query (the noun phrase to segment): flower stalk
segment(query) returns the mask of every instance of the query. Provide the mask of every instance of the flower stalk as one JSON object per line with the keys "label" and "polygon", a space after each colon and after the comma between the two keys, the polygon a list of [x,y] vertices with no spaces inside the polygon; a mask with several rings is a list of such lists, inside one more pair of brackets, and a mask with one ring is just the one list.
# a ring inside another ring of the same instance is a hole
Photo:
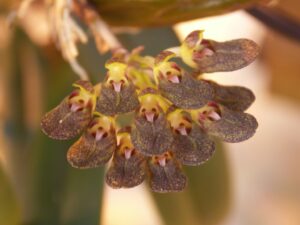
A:
{"label": "flower stalk", "polygon": [[[78,60],[79,53],[78,46],[79,43],[84,44],[88,43],[88,36],[85,31],[78,23],[74,17],[75,16],[81,20],[92,32],[99,53],[102,54],[110,50],[113,52],[122,47],[122,45],[115,36],[108,25],[104,22],[95,9],[85,0],[43,0],[45,6],[48,11],[50,25],[52,32],[53,38],[64,59],[69,63],[74,72],[78,75],[80,80],[90,80],[87,71],[80,64]],[[9,20],[13,21],[16,17],[20,19],[25,16],[30,6],[36,0],[23,0],[20,5],[16,13],[15,12],[11,14]]]}

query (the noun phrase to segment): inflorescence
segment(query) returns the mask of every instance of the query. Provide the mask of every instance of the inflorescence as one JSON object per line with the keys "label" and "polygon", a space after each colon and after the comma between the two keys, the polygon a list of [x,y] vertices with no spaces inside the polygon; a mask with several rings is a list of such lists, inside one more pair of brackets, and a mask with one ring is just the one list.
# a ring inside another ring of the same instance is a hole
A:
{"label": "inflorescence", "polygon": [[[182,170],[182,165],[193,166],[200,165],[212,157],[215,150],[214,136],[225,142],[235,143],[246,140],[253,136],[258,126],[256,119],[251,115],[245,112],[255,99],[253,93],[247,88],[236,86],[222,86],[212,81],[203,79],[201,74],[223,71],[233,71],[249,65],[258,56],[259,48],[255,42],[245,39],[241,39],[224,42],[203,39],[201,31],[194,31],[188,35],[179,48],[175,51],[167,50],[163,51],[155,57],[141,55],[142,47],[137,48],[130,52],[122,48],[117,50],[106,64],[107,74],[103,82],[94,86],[88,81],[80,80],[74,83],[74,91],[62,101],[59,105],[44,116],[41,123],[42,129],[45,134],[54,139],[65,140],[82,135],[69,149],[67,155],[67,160],[73,167],[82,169],[99,167],[104,165],[112,159],[106,174],[106,183],[114,188],[128,188],[140,185],[148,176],[151,189],[156,192],[174,192],[183,190],[187,183],[187,179]],[[178,59],[191,68],[193,72],[189,72],[179,65]]]}

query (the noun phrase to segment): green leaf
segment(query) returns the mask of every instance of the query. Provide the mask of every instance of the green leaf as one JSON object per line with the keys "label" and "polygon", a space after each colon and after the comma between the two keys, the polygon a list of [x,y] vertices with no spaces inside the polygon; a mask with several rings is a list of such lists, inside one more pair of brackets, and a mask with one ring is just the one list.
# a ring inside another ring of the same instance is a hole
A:
{"label": "green leaf", "polygon": [[210,0],[146,0],[148,1],[140,0],[90,0],[97,8],[101,15],[109,24],[119,26],[138,26],[142,27],[149,26],[156,26],[171,25],[175,23],[203,17],[225,13],[233,10],[240,9],[260,1],[261,0],[214,0],[213,2]]}

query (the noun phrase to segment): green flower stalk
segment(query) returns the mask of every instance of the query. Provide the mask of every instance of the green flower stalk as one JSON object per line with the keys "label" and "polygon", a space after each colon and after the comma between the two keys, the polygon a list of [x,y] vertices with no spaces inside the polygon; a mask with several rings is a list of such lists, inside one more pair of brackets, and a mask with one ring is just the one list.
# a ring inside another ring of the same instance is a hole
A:
{"label": "green flower stalk", "polygon": [[[45,134],[54,139],[65,140],[81,135],[78,141],[71,146],[67,154],[68,161],[73,167],[83,169],[99,167],[104,165],[111,160],[106,176],[106,183],[113,188],[128,188],[136,186],[148,179],[152,190],[160,193],[181,191],[186,187],[187,179],[182,170],[182,166],[198,166],[204,163],[212,157],[215,151],[214,138],[218,138],[225,142],[235,143],[247,140],[254,135],[258,125],[256,119],[251,115],[245,112],[255,100],[254,94],[247,88],[235,86],[223,86],[209,80],[205,80],[201,75],[206,72],[230,71],[239,69],[248,65],[258,56],[259,48],[252,40],[241,39],[224,42],[219,42],[203,39],[203,31],[193,31],[183,42],[176,53],[169,50],[164,50],[155,57],[141,55],[141,47],[129,52],[122,48],[116,50],[111,58],[106,64],[107,74],[105,80],[94,87],[89,81],[79,81],[74,84],[75,90],[56,107],[43,117],[41,125]],[[193,69],[192,73],[188,72],[172,59],[178,58]],[[122,126],[118,122],[125,115],[131,115],[130,126]]]}

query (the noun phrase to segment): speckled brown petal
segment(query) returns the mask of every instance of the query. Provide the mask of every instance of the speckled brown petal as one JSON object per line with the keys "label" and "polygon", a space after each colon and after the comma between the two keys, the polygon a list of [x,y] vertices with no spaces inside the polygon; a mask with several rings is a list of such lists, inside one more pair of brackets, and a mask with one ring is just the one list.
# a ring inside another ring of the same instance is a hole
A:
{"label": "speckled brown petal", "polygon": [[118,114],[127,113],[133,111],[139,107],[139,103],[137,95],[134,87],[132,84],[128,84],[128,86],[124,86],[120,92],[116,92],[111,88],[107,86],[103,85],[100,95],[97,101],[96,108],[97,111],[105,115],[109,115],[110,116]]}
{"label": "speckled brown petal", "polygon": [[180,83],[172,83],[165,79],[160,80],[159,88],[163,96],[169,100],[178,107],[185,109],[196,109],[201,107],[205,105],[209,101],[213,99],[214,94],[214,90],[208,82],[201,80],[197,80],[188,74],[183,74],[182,78]]}
{"label": "speckled brown petal", "polygon": [[193,57],[194,62],[198,65],[200,72],[206,73],[226,71],[232,71],[240,69],[250,64],[256,59],[259,54],[259,47],[254,41],[246,39],[237,39],[232,41],[222,42],[218,42],[211,40],[204,40],[208,42],[210,47],[213,51],[213,54],[209,56],[197,56],[196,52]]}
{"label": "speckled brown petal", "polygon": [[144,181],[146,172],[146,167],[145,169],[146,164],[145,157],[135,149],[132,152],[129,158],[124,155],[126,154],[118,149],[114,155],[112,163],[106,175],[106,183],[113,188],[128,188],[136,186],[140,184]]}
{"label": "speckled brown petal", "polygon": [[252,91],[247,88],[238,86],[225,86],[217,84],[211,81],[211,85],[214,87],[215,91],[215,96],[214,101],[215,101],[225,106],[229,109],[235,111],[244,111],[248,109],[255,100],[255,97]]}
{"label": "speckled brown petal", "polygon": [[224,141],[234,143],[243,141],[248,139],[253,136],[258,126],[256,119],[251,115],[246,113],[235,111],[229,110],[222,106],[221,113],[221,119],[213,122],[206,128],[209,134],[216,136],[220,138]]}
{"label": "speckled brown petal", "polygon": [[92,117],[91,114],[91,108],[87,107],[79,111],[73,112],[71,110],[68,103],[68,96],[56,107],[45,115],[42,119],[41,124],[42,130],[45,134],[51,138],[61,140],[65,140],[73,138],[80,134],[85,128],[89,123]]}
{"label": "speckled brown petal", "polygon": [[87,131],[80,139],[71,146],[67,154],[67,160],[73,167],[82,169],[87,168],[94,168],[102,166],[109,161],[113,154],[116,148],[116,138],[114,132],[112,132],[105,137],[98,141],[96,141],[95,137],[89,133]]}
{"label": "speckled brown petal", "polygon": [[214,143],[202,129],[197,125],[193,124],[191,131],[188,135],[182,135],[177,132],[174,136],[174,140],[172,149],[177,157],[181,163],[185,165],[194,166],[199,165],[207,161],[212,156],[215,151],[215,147]]}
{"label": "speckled brown petal", "polygon": [[132,142],[136,149],[137,149],[146,155],[151,155],[160,154],[166,151],[170,148],[173,141],[173,135],[168,122],[164,114],[160,113],[158,117],[154,122],[150,122],[146,120],[143,116],[136,116],[132,132],[131,137]]}
{"label": "speckled brown petal", "polygon": [[252,104],[255,100],[255,97],[252,91],[244,87],[236,86],[219,86],[216,90],[215,101],[225,106],[229,109],[236,111],[244,111],[248,109]]}
{"label": "speckled brown petal", "polygon": [[172,156],[167,156],[163,158],[165,156],[154,156],[148,161],[148,165],[150,172],[150,185],[151,189],[155,192],[163,193],[172,192],[177,192],[181,191],[185,188],[187,183],[187,179],[183,172],[182,171],[179,162]]}

